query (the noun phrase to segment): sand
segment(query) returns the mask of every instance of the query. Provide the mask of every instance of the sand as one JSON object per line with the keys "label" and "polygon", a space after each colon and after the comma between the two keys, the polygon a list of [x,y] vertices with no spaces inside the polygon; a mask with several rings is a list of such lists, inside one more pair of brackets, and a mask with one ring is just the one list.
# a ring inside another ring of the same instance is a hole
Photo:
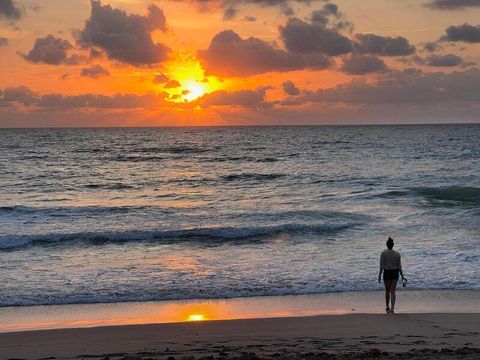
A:
{"label": "sand", "polygon": [[205,360],[238,358],[247,360],[264,359],[344,359],[367,358],[411,359],[480,359],[480,314],[454,313],[438,313],[434,314],[356,314],[260,319],[231,320],[161,324],[49,330],[5,333],[0,334],[0,359],[40,359],[45,358],[68,359],[141,359],[184,360],[205,358]]}
{"label": "sand", "polygon": [[[189,321],[191,316],[200,314],[207,320],[224,320],[333,315],[360,313],[364,314],[384,312],[384,291],[369,291],[367,292],[353,292],[299,295],[200,300],[185,300],[95,304],[85,304],[6,307],[0,308],[0,333],[18,331],[124,325],[135,325]],[[407,290],[400,288],[397,292],[397,312],[402,313],[480,313],[480,291],[458,290]]]}

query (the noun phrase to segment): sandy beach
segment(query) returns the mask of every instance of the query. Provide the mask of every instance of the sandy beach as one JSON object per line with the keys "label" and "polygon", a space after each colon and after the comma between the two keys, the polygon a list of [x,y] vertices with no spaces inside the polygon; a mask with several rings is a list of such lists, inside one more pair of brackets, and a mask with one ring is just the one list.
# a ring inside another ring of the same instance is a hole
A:
{"label": "sandy beach", "polygon": [[21,332],[0,334],[1,359],[151,359],[196,359],[208,357],[208,359],[240,359],[347,358],[370,358],[473,359],[480,358],[480,339],[479,332],[480,314],[437,314],[354,314],[305,317],[235,320],[146,325],[141,325]]}

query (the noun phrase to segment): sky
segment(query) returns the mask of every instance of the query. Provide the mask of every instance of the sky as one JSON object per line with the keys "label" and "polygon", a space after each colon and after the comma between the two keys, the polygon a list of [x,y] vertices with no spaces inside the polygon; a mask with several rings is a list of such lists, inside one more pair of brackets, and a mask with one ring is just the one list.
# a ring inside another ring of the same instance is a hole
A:
{"label": "sky", "polygon": [[78,127],[256,125],[445,123],[480,122],[480,0],[123,0],[0,0],[0,127]]}

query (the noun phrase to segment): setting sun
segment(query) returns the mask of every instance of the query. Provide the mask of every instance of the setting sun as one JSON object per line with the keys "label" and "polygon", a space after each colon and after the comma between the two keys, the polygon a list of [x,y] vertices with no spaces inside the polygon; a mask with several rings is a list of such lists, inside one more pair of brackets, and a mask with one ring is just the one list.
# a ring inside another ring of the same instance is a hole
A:
{"label": "setting sun", "polygon": [[215,76],[205,76],[205,72],[195,55],[188,51],[178,51],[170,62],[166,65],[166,75],[173,83],[179,85],[172,87],[162,85],[169,96],[169,100],[176,103],[193,101],[207,94],[222,88],[222,84]]}
{"label": "setting sun", "polygon": [[189,315],[187,320],[190,321],[202,321],[206,320],[205,316],[202,314],[193,314]]}
{"label": "setting sun", "polygon": [[186,80],[182,85],[182,89],[189,92],[187,93],[186,93],[182,96],[185,100],[189,102],[195,100],[199,98],[208,92],[208,87],[206,83],[200,83],[194,80]]}

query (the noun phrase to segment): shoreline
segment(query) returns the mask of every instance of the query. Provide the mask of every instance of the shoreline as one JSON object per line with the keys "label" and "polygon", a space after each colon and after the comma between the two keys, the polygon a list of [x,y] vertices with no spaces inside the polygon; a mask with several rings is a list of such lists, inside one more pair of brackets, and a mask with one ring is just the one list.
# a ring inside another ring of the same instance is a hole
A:
{"label": "shoreline", "polygon": [[261,359],[284,360],[300,358],[323,359],[390,358],[397,355],[404,359],[452,359],[477,358],[480,354],[480,339],[479,332],[480,314],[456,313],[417,314],[405,313],[401,314],[354,314],[301,317],[232,320],[162,324],[117,326],[4,333],[0,335],[0,349],[1,359],[114,359],[128,360],[181,359],[227,360],[232,359],[254,360]]}
{"label": "shoreline", "polygon": [[[0,334],[10,332],[112,326],[158,324],[179,323],[193,321],[231,320],[294,317],[304,317],[324,315],[367,314],[384,314],[383,291],[357,291],[349,292],[297,295],[269,296],[242,298],[202,300],[180,300],[86,304],[5,307],[0,308]],[[397,313],[480,313],[480,291],[474,290],[408,290],[400,288],[397,291]]]}

